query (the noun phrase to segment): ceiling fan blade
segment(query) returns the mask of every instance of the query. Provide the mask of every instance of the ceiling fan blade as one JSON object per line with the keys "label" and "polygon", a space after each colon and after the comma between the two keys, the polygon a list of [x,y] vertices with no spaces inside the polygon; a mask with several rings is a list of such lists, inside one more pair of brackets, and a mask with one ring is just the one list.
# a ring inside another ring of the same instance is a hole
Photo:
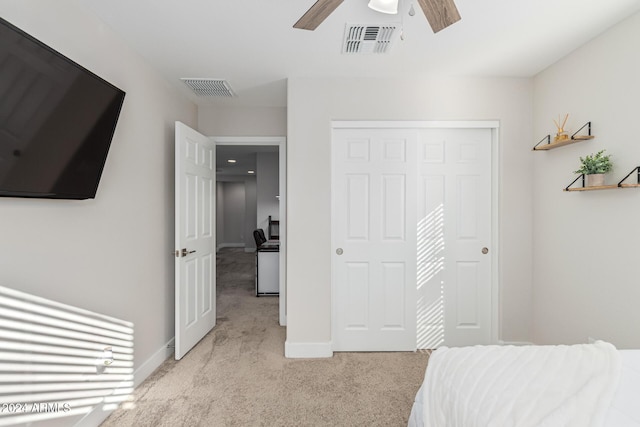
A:
{"label": "ceiling fan blade", "polygon": [[461,17],[453,0],[417,0],[424,13],[434,33],[436,33],[445,28],[460,20]]}
{"label": "ceiling fan blade", "polygon": [[345,0],[317,0],[315,4],[294,24],[294,28],[310,30],[315,30],[338,6]]}

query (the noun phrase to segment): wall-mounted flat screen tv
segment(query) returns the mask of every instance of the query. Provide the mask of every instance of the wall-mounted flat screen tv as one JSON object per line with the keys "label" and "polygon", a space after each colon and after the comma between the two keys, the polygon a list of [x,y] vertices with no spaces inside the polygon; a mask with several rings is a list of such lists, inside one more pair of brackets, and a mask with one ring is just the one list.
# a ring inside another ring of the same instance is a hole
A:
{"label": "wall-mounted flat screen tv", "polygon": [[97,189],[125,96],[124,92],[6,21],[0,18],[0,196],[71,199],[95,198]]}

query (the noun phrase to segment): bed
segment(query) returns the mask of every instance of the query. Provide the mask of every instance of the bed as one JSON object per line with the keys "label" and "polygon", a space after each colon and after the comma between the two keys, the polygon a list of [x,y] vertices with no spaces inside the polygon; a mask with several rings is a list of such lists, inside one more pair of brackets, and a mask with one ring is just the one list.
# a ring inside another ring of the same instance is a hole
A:
{"label": "bed", "polygon": [[640,350],[618,350],[610,344],[600,341],[592,344],[564,346],[481,346],[452,348],[442,347],[431,354],[423,382],[416,396],[408,423],[409,427],[466,427],[485,426],[506,427],[513,426],[640,427]]}

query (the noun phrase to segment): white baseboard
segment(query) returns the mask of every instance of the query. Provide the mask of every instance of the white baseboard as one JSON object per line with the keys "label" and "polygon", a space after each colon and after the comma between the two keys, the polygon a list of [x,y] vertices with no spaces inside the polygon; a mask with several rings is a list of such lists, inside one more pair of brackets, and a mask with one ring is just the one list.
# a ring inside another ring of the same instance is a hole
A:
{"label": "white baseboard", "polygon": [[246,246],[245,243],[222,243],[217,246],[219,249],[224,248],[243,248]]}
{"label": "white baseboard", "polygon": [[531,342],[521,341],[507,341],[499,340],[498,343],[500,345],[509,345],[520,346],[529,345],[533,345],[535,344]]}
{"label": "white baseboard", "polygon": [[332,346],[331,342],[313,343],[292,343],[288,341],[285,341],[285,357],[290,358],[329,358],[333,356]]}
{"label": "white baseboard", "polygon": [[[134,372],[134,388],[137,387],[147,378],[168,358],[174,354],[174,346],[175,340],[173,338],[157,351],[148,359],[139,366]],[[74,427],[95,427],[100,425],[114,410],[104,410],[101,405],[99,405],[77,422]]]}
{"label": "white baseboard", "polygon": [[245,248],[246,245],[243,243],[221,243],[216,246],[216,252],[220,251],[220,249],[227,248]]}
{"label": "white baseboard", "polygon": [[157,369],[165,360],[174,355],[175,339],[172,337],[169,341],[134,371],[134,387],[137,387]]}

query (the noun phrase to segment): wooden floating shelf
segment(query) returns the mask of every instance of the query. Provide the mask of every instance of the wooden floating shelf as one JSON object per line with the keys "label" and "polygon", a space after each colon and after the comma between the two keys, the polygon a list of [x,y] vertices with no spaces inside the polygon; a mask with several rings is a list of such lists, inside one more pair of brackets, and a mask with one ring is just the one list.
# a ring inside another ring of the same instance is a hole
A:
{"label": "wooden floating shelf", "polygon": [[[571,192],[584,191],[589,191],[604,190],[613,189],[636,188],[640,188],[640,166],[635,168],[621,180],[618,184],[610,185],[583,187],[570,187],[582,178],[584,186],[584,179],[585,175],[583,174],[577,178],[568,186],[563,189],[563,191]],[[633,173],[637,173],[637,183],[632,184],[624,183],[624,181],[628,179]]]}
{"label": "wooden floating shelf", "polygon": [[[548,150],[584,141],[589,140],[595,138],[591,133],[591,122],[589,121],[569,137],[566,139],[559,141],[551,142],[551,135],[548,135],[541,140],[533,147],[533,151],[541,151]],[[587,129],[587,135],[577,135],[586,127]],[[541,144],[545,141],[546,139],[546,144]]]}
{"label": "wooden floating shelf", "polygon": [[539,146],[534,147],[534,151],[548,150],[580,142],[592,139],[596,136],[590,135],[586,135],[584,136],[576,136],[572,138],[569,138],[565,140],[550,143]]}
{"label": "wooden floating shelf", "polygon": [[589,191],[602,190],[618,188],[623,188],[616,185],[606,185],[602,186],[581,187],[569,188],[565,188],[564,191]]}
{"label": "wooden floating shelf", "polygon": [[565,189],[562,191],[588,191],[603,190],[613,189],[636,188],[640,188],[640,184],[623,184],[619,185],[614,184],[614,185],[595,186],[589,187],[578,187]]}

